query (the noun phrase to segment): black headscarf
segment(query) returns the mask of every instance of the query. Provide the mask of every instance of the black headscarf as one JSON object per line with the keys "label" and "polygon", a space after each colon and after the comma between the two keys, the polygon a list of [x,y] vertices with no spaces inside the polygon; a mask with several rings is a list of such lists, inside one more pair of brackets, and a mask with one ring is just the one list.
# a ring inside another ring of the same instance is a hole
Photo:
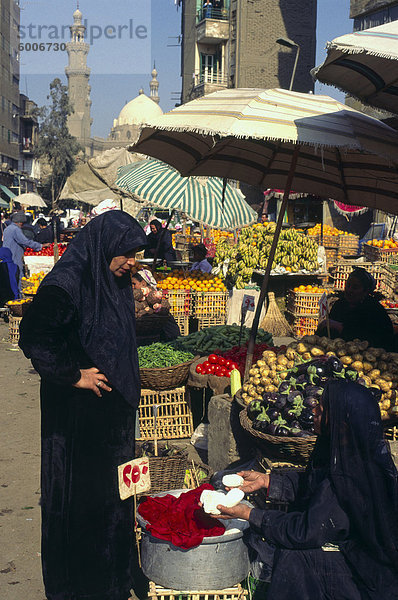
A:
{"label": "black headscarf", "polygon": [[130,251],[144,247],[146,243],[146,235],[136,220],[122,211],[109,211],[91,220],[68,246],[66,251],[43,281],[41,286],[58,286],[67,292],[77,310],[79,322],[78,333],[83,348],[96,367],[105,374],[111,383],[133,407],[138,404],[140,390],[139,381],[139,372],[136,342],[133,293],[129,274],[117,279],[108,268],[113,257],[124,255]]}
{"label": "black headscarf", "polygon": [[[389,584],[385,575],[386,570],[391,580],[398,582],[398,475],[389,450],[383,438],[383,430],[378,402],[372,393],[361,385],[351,382],[331,380],[326,388],[322,400],[324,409],[322,421],[322,431],[313,454],[313,461],[317,462],[317,454],[322,463],[327,450],[329,457],[329,475],[339,502],[349,517],[351,526],[351,537],[342,550],[354,571],[369,589],[382,589]],[[385,576],[386,582],[381,581]]]}
{"label": "black headscarf", "polygon": [[361,283],[366,292],[370,294],[373,293],[376,287],[376,281],[372,275],[372,274],[367,271],[363,268],[359,267],[355,267],[350,275],[358,279]]}

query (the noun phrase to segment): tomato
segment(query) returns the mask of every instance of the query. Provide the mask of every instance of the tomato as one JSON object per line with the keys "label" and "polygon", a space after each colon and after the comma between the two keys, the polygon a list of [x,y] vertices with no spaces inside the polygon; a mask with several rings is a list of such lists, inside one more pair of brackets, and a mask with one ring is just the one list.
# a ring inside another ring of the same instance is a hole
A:
{"label": "tomato", "polygon": [[215,354],[210,354],[208,358],[208,362],[213,364],[217,364],[219,357]]}
{"label": "tomato", "polygon": [[222,367],[218,365],[215,366],[214,374],[216,375],[220,375],[220,370],[221,372]]}
{"label": "tomato", "polygon": [[198,364],[196,367],[196,371],[198,374],[202,374],[203,372],[203,368],[201,364]]}
{"label": "tomato", "polygon": [[218,365],[223,366],[227,365],[226,364],[226,361],[224,357],[220,356],[219,358],[218,356]]}
{"label": "tomato", "polygon": [[206,361],[202,363],[202,368],[206,369],[210,367],[210,365],[209,361]]}
{"label": "tomato", "polygon": [[221,377],[225,377],[227,373],[227,369],[225,367],[221,367],[220,370],[219,376]]}
{"label": "tomato", "polygon": [[215,373],[216,365],[212,364],[210,364],[209,369],[211,374],[214,374]]}
{"label": "tomato", "polygon": [[208,368],[207,366],[203,372],[204,374],[209,375],[213,374],[214,372],[210,366]]}
{"label": "tomato", "polygon": [[226,369],[230,370],[232,368],[231,365],[233,364],[232,360],[228,360],[230,359],[226,360],[225,365]]}
{"label": "tomato", "polygon": [[232,372],[231,370],[227,370],[226,375],[228,377],[230,377]]}
{"label": "tomato", "polygon": [[238,367],[237,363],[233,362],[231,364],[230,370],[239,369],[239,365]]}

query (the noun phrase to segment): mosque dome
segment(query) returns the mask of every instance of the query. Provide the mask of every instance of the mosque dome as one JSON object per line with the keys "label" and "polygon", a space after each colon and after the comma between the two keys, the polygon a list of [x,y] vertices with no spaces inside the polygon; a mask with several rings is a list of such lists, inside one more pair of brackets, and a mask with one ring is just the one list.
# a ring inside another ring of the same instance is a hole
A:
{"label": "mosque dome", "polygon": [[163,114],[162,110],[157,103],[143,93],[140,93],[138,96],[129,102],[122,108],[114,126],[133,125],[141,125]]}

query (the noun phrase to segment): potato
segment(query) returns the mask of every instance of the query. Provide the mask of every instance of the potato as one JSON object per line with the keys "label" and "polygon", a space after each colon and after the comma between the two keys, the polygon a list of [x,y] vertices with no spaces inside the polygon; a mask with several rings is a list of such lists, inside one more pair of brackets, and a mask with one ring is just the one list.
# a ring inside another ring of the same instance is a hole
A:
{"label": "potato", "polygon": [[257,393],[261,395],[263,392],[264,394],[265,388],[263,386],[259,385],[258,385],[256,389]]}
{"label": "potato", "polygon": [[260,373],[261,377],[267,377],[269,374],[270,370],[266,367],[260,369]]}
{"label": "potato", "polygon": [[383,361],[388,362],[389,360],[389,353],[385,352],[384,350],[380,356],[380,360]]}
{"label": "potato", "polygon": [[363,359],[363,355],[359,353],[356,353],[352,355],[352,358],[354,362],[357,361],[361,361],[362,363]]}
{"label": "potato", "polygon": [[391,386],[391,382],[387,382],[380,378],[379,378],[375,380],[375,384],[384,392],[388,392],[390,390]]}
{"label": "potato", "polygon": [[268,385],[272,383],[272,379],[269,377],[261,377],[261,385],[265,386]]}
{"label": "potato", "polygon": [[294,368],[295,364],[294,360],[289,360],[286,366],[289,370],[290,369]]}
{"label": "potato", "polygon": [[[389,416],[387,411],[382,409],[381,410],[381,418],[383,419],[387,419],[388,417]],[[380,406],[380,403],[379,404]]]}
{"label": "potato", "polygon": [[266,367],[267,365],[266,361],[259,359],[256,364],[256,367],[260,369],[260,373],[261,371],[261,369]]}
{"label": "potato", "polygon": [[288,361],[294,361],[297,355],[297,352],[293,349],[289,347],[287,349],[285,354]]}
{"label": "potato", "polygon": [[287,360],[286,356],[280,355],[279,357],[278,355],[277,361],[278,365],[281,365],[286,366],[288,359]]}
{"label": "potato", "polygon": [[368,372],[368,375],[372,380],[373,381],[378,378],[379,378],[381,373],[380,370],[376,369],[371,370],[373,371]]}
{"label": "potato", "polygon": [[324,350],[316,346],[312,348],[311,351],[310,350],[312,356],[323,356],[324,354]]}
{"label": "potato", "polygon": [[321,339],[316,335],[306,335],[301,338],[301,341],[304,343],[314,345],[312,344],[317,344],[319,339]]}
{"label": "potato", "polygon": [[300,354],[305,354],[303,353],[308,352],[308,346],[302,343],[299,343],[297,346],[297,352]]}
{"label": "potato", "polygon": [[249,389],[248,395],[253,399],[257,397],[257,394],[254,388],[250,390]]}
{"label": "potato", "polygon": [[368,341],[360,341],[358,344],[359,347],[361,352],[365,351],[368,347],[369,345]]}
{"label": "potato", "polygon": [[386,410],[386,411],[390,409],[391,405],[390,400],[388,399],[384,399],[379,403],[381,406],[381,410]]}
{"label": "potato", "polygon": [[276,353],[274,351],[270,350],[265,350],[263,353],[263,357],[268,357],[272,356],[276,358]]}
{"label": "potato", "polygon": [[272,393],[277,391],[277,387],[274,385],[268,385],[267,387],[266,385],[265,392]]}
{"label": "potato", "polygon": [[368,362],[372,363],[376,362],[377,358],[375,354],[372,352],[368,350],[365,352],[364,353],[364,359]]}
{"label": "potato", "polygon": [[342,356],[340,359],[342,363],[346,366],[351,365],[353,361],[352,360],[351,356],[345,355],[347,356]]}
{"label": "potato", "polygon": [[269,366],[273,365],[277,360],[276,356],[269,356],[268,358],[267,356],[267,360],[268,366]]}
{"label": "potato", "polygon": [[350,366],[354,369],[359,372],[362,371],[363,367],[363,363],[361,361],[357,360],[353,362],[352,362]]}
{"label": "potato", "polygon": [[367,387],[370,387],[372,384],[372,382],[371,378],[366,375],[363,375],[363,378]]}
{"label": "potato", "polygon": [[251,397],[250,400],[248,400],[249,398],[248,394],[245,392],[243,392],[242,395],[242,400],[247,404],[251,401]]}
{"label": "potato", "polygon": [[306,351],[308,352],[306,352],[302,354],[302,359],[303,357],[304,361],[308,361],[312,359],[313,358],[310,352]]}
{"label": "potato", "polygon": [[255,368],[257,367],[252,367],[249,371],[249,375],[253,376],[257,376],[255,375],[259,374],[259,369]]}
{"label": "potato", "polygon": [[335,338],[334,341],[335,344],[338,345],[345,345],[345,340],[341,338]]}
{"label": "potato", "polygon": [[393,377],[391,373],[387,371],[385,371],[381,373],[380,378],[385,380],[386,381],[393,381]]}
{"label": "potato", "polygon": [[363,362],[363,369],[366,373],[372,370],[373,370],[373,365],[371,363],[367,362]]}
{"label": "potato", "polygon": [[337,347],[336,349],[336,353],[337,357],[340,357],[345,356],[346,351],[345,347]]}
{"label": "potato", "polygon": [[[249,388],[249,384],[247,383],[245,383],[242,387],[244,393],[247,393]],[[243,393],[242,396],[243,398]]]}
{"label": "potato", "polygon": [[261,378],[259,377],[254,377],[252,381],[253,385],[256,386],[260,385],[261,383]]}
{"label": "potato", "polygon": [[384,351],[383,349],[379,348],[371,348],[371,347],[367,350],[370,352],[378,359]]}
{"label": "potato", "polygon": [[390,366],[384,361],[378,361],[377,366],[378,369],[382,372],[388,370],[388,366]]}

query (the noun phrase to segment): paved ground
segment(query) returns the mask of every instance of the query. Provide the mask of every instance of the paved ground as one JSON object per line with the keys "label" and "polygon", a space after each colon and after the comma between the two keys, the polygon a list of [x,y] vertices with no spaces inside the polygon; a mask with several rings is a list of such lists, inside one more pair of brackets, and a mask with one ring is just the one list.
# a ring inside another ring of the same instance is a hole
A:
{"label": "paved ground", "polygon": [[39,502],[40,496],[39,483],[40,451],[39,378],[21,351],[7,341],[8,335],[8,326],[0,319],[0,403],[1,425],[0,448],[0,595],[2,600],[45,600],[41,576],[40,539],[40,511]]}

